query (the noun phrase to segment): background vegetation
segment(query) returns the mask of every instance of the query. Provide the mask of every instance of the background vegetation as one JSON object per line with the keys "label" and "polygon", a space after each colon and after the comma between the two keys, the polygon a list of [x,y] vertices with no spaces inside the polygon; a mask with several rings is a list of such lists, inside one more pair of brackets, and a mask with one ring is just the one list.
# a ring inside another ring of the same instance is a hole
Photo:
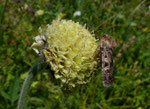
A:
{"label": "background vegetation", "polygon": [[[117,40],[118,46],[114,53],[115,81],[112,87],[108,88],[102,86],[101,69],[98,69],[96,75],[90,83],[76,88],[72,91],[68,92],[60,90],[60,87],[50,82],[49,74],[52,73],[45,70],[39,74],[38,74],[33,83],[31,88],[28,107],[32,109],[150,109],[150,0],[0,0],[0,109],[16,109],[21,86],[29,68],[31,67],[38,57],[31,49],[30,47],[33,41],[33,37],[38,34],[38,28],[43,25],[50,24],[52,20],[63,14],[63,19],[71,19],[83,25],[86,23],[87,26],[91,32],[94,30],[97,38],[106,33],[112,36]],[[81,11],[81,16],[73,16],[74,11]],[[38,12],[42,12],[39,15]]]}

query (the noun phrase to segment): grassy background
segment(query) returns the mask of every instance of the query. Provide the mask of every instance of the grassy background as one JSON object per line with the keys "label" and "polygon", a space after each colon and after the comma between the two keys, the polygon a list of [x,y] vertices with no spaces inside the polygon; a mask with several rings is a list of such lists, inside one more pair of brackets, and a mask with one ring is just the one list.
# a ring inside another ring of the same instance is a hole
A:
{"label": "grassy background", "polygon": [[[29,100],[29,107],[32,109],[150,109],[150,10],[148,7],[150,4],[150,0],[1,0],[0,3],[0,109],[16,109],[18,99],[21,86],[29,68],[31,67],[38,57],[31,49],[30,47],[33,41],[33,37],[38,34],[38,28],[43,25],[50,24],[52,20],[57,18],[62,12],[65,19],[71,19],[84,25],[86,23],[90,31],[95,30],[96,37],[99,38],[105,33],[106,33],[112,36],[117,40],[118,46],[114,53],[115,81],[112,87],[108,88],[103,87],[100,68],[97,72],[97,74],[89,84],[75,88],[72,92],[64,92],[56,85],[50,82],[49,74],[51,73],[46,70],[37,75],[32,85]],[[40,16],[35,16],[35,13],[39,10],[43,10],[44,14]],[[81,11],[81,16],[74,17],[73,13],[78,10]]]}

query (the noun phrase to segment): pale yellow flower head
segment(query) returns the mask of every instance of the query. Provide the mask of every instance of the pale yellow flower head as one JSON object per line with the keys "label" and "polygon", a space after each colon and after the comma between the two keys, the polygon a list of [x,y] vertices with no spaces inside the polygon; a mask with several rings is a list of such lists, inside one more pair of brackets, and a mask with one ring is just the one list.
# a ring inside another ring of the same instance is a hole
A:
{"label": "pale yellow flower head", "polygon": [[54,20],[51,25],[47,25],[47,28],[43,29],[44,30],[40,29],[41,34],[36,37],[32,47],[37,53],[43,52],[44,55],[46,59],[47,64],[49,64],[54,73],[55,78],[60,80],[61,81],[61,85],[64,86],[75,87],[75,85],[80,84],[84,84],[88,82],[94,72],[93,72],[95,69],[97,65],[97,61],[93,58],[94,53],[97,47],[96,39],[92,36],[95,36],[89,32],[86,28],[82,26],[78,23],[76,23],[70,20]]}
{"label": "pale yellow flower head", "polygon": [[44,11],[40,9],[41,10],[37,10],[35,13],[35,16],[42,16],[44,13]]}

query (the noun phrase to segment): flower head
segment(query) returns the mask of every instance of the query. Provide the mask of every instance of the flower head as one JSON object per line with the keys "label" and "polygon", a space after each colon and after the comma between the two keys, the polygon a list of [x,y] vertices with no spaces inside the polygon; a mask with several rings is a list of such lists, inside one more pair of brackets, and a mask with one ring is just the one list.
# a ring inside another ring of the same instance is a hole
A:
{"label": "flower head", "polygon": [[75,11],[73,14],[73,16],[81,16],[81,11]]}
{"label": "flower head", "polygon": [[37,10],[35,13],[35,16],[42,16],[44,13],[44,11],[40,9],[41,10]]}
{"label": "flower head", "polygon": [[93,36],[86,28],[82,26],[78,23],[76,23],[70,20],[54,20],[51,25],[49,25],[44,29],[44,33],[41,29],[41,34],[36,37],[32,47],[35,51],[42,52],[43,52],[44,55],[46,59],[46,61],[50,66],[54,73],[55,78],[60,80],[61,81],[61,85],[64,86],[75,87],[75,85],[80,84],[84,84],[88,82],[92,75],[94,70],[97,65],[97,61],[94,59],[93,55],[97,47],[96,39]]}

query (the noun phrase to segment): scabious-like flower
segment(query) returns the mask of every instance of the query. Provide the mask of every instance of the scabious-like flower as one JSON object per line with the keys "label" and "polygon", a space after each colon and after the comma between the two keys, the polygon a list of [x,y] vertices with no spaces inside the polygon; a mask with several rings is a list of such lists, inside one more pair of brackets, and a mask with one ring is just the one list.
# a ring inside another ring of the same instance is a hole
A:
{"label": "scabious-like flower", "polygon": [[51,25],[47,25],[47,27],[43,29],[40,28],[40,35],[39,35],[35,37],[35,41],[32,45],[32,47],[36,52],[37,53],[42,53],[46,59],[46,63],[50,65],[50,69],[54,71],[54,75],[56,79],[60,80],[61,85],[64,86],[70,87],[74,87],[78,84],[84,84],[88,82],[92,76],[96,67],[97,67],[97,61],[93,56],[95,51],[97,47],[96,39],[92,36],[95,36],[89,32],[85,27],[86,26],[82,26],[78,23],[76,23],[71,20],[54,20]]}
{"label": "scabious-like flower", "polygon": [[44,11],[40,9],[41,10],[37,10],[35,13],[35,16],[42,16],[44,13]]}
{"label": "scabious-like flower", "polygon": [[79,16],[81,16],[81,11],[75,11],[73,14],[74,17]]}

